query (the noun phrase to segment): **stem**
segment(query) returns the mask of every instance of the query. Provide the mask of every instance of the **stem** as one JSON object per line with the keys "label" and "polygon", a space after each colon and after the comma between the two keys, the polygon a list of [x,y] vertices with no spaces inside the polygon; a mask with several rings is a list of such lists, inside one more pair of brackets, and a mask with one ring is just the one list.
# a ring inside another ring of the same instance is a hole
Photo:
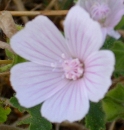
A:
{"label": "stem", "polygon": [[55,126],[56,126],[55,130],[59,130],[59,128],[60,124],[58,123],[56,123]]}
{"label": "stem", "polygon": [[76,123],[62,122],[64,123],[62,123],[59,125],[70,129],[81,130],[87,130],[83,125]]}
{"label": "stem", "polygon": [[123,38],[124,38],[124,30],[118,30],[118,31]]}
{"label": "stem", "polygon": [[[43,15],[51,16],[62,15],[66,15],[68,11],[69,10],[51,10],[53,11],[50,10],[48,11],[8,11],[14,16],[30,16]],[[1,14],[1,10],[0,12]]]}
{"label": "stem", "polygon": [[[26,10],[23,4],[22,0],[13,0],[13,2],[14,2],[16,6],[18,11],[26,11]],[[24,23],[27,23],[29,21],[27,16],[23,16],[21,17]]]}
{"label": "stem", "polygon": [[14,52],[11,48],[9,44],[4,42],[0,41],[0,48],[9,50],[10,52],[14,53]]}
{"label": "stem", "polygon": [[0,60],[0,64],[11,64],[13,61],[14,60]]}
{"label": "stem", "polygon": [[[1,76],[9,75],[11,73],[9,72],[2,72],[4,73],[0,73],[0,77]],[[0,130],[1,130],[1,129],[0,128]]]}
{"label": "stem", "polygon": [[115,127],[116,120],[112,122],[110,126],[109,130],[114,130],[114,125]]}
{"label": "stem", "polygon": [[8,7],[11,1],[12,0],[9,0],[7,3],[7,4],[4,9],[5,10],[7,10]]}
{"label": "stem", "polygon": [[10,126],[8,125],[0,125],[0,130],[25,130],[20,128]]}
{"label": "stem", "polygon": [[45,9],[46,10],[50,10],[54,5],[56,1],[57,0],[52,0],[49,4]]}
{"label": "stem", "polygon": [[7,70],[10,70],[13,65],[14,64],[6,64],[8,65],[1,66],[0,69],[1,74],[4,74],[1,72],[7,72]]}

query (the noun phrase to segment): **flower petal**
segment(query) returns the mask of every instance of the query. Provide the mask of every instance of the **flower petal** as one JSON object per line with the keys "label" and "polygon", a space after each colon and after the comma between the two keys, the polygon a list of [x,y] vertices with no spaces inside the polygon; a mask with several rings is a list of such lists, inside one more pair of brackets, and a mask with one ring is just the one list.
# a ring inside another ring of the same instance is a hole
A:
{"label": "flower petal", "polygon": [[104,97],[105,94],[108,90],[111,84],[111,76],[114,69],[115,59],[113,53],[110,51],[98,51],[100,52],[96,52],[90,55],[85,62],[85,70],[84,77],[82,82],[85,82],[85,85],[87,89],[89,99],[94,102],[97,102]]}
{"label": "flower petal", "polygon": [[36,64],[31,62],[25,62],[27,63],[22,63],[15,66],[11,69],[11,76],[10,80],[13,87],[16,92],[16,96],[19,101],[21,105],[28,108],[36,105],[42,102],[47,99],[53,95],[65,86],[69,81],[63,78],[62,77],[63,73],[62,70],[57,70],[53,72],[52,69],[52,68],[39,65]]}
{"label": "flower petal", "polygon": [[81,6],[83,8],[87,11],[90,12],[91,6],[92,6],[94,1],[92,0],[78,0],[77,5]]}
{"label": "flower petal", "polygon": [[120,36],[119,32],[116,31],[112,29],[108,31],[108,35],[115,38],[115,39],[119,39],[121,35]]}
{"label": "flower petal", "polygon": [[87,1],[83,0],[78,0],[76,4],[81,5],[79,6],[85,7],[85,2]]}
{"label": "flower petal", "polygon": [[57,122],[59,123],[66,120],[71,122],[79,120],[83,118],[87,113],[89,109],[89,101],[85,89],[79,81],[73,81],[71,82],[56,94],[47,100],[43,103],[41,111],[42,115],[43,116],[47,119],[52,122]]}
{"label": "flower petal", "polygon": [[69,12],[66,18],[64,23],[65,27],[65,36],[67,40],[68,47],[73,57],[78,57],[83,60],[87,58],[88,55],[95,51],[99,50],[102,45],[103,45],[103,41],[101,29],[99,24],[91,19],[88,13],[82,8],[77,5],[78,6],[74,6]]}
{"label": "flower petal", "polygon": [[36,63],[44,65],[48,65],[48,66],[53,62],[60,59],[62,54],[68,55],[67,46],[64,38],[57,28],[54,25],[47,17],[43,16],[39,16],[32,20],[32,21],[27,23],[25,28],[23,29],[13,36],[10,43],[13,50],[18,54],[28,60]]}
{"label": "flower petal", "polygon": [[107,18],[106,17],[105,26],[107,26],[113,28],[115,27],[115,24],[116,26],[121,19],[124,14],[124,2],[123,4],[124,1],[122,0],[115,0],[117,1],[113,0],[108,0],[108,4],[111,10],[111,11]]}
{"label": "flower petal", "polygon": [[107,28],[102,28],[101,31],[102,29],[103,38],[104,42],[106,38],[108,31],[107,33]]}

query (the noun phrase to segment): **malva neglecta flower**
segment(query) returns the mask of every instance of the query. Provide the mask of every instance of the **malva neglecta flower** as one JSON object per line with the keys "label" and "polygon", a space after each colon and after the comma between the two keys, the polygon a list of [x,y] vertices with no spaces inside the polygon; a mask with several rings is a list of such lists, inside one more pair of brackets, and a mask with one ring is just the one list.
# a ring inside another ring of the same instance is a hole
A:
{"label": "malva neglecta flower", "polygon": [[[16,92],[16,96],[22,106],[29,108],[39,104],[43,102],[41,109],[42,116],[46,118],[52,122],[61,122],[67,120],[71,122],[79,120],[83,118],[87,113],[89,109],[89,101],[97,102],[103,98],[108,89],[111,84],[111,76],[114,69],[114,65],[115,61],[114,56],[112,52],[107,50],[99,50],[103,44],[102,33],[99,24],[91,19],[88,13],[79,6],[74,6],[69,12],[64,22],[64,26],[65,38],[61,33],[47,17],[43,16],[39,16],[30,22],[26,24],[25,28],[13,36],[11,40],[11,46],[14,51],[21,56],[30,61],[29,62],[21,63],[14,66],[11,70],[11,78],[10,78],[13,88]],[[83,17],[80,16],[83,14]]]}
{"label": "malva neglecta flower", "polygon": [[[92,18],[100,23],[102,29],[104,40],[107,34],[117,39],[121,36],[120,35],[118,32],[114,31],[114,27],[118,24],[124,14],[124,0],[78,0],[77,4],[84,8],[90,15],[91,17]],[[82,16],[83,18],[83,13]]]}

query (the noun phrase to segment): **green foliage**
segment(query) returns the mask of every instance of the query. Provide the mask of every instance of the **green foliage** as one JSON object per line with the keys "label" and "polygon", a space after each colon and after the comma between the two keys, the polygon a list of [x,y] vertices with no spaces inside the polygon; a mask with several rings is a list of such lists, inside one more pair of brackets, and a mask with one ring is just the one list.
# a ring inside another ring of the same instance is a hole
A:
{"label": "green foliage", "polygon": [[75,4],[76,4],[78,0],[73,0]]}
{"label": "green foliage", "polygon": [[14,65],[18,63],[26,62],[26,60],[18,55],[15,55],[13,65]]}
{"label": "green foliage", "polygon": [[10,100],[10,101],[15,108],[19,108],[17,109],[21,112],[25,111],[26,108],[25,108],[21,106],[20,105],[18,102],[18,101],[15,97],[11,97]]}
{"label": "green foliage", "polygon": [[1,67],[0,68],[0,72],[4,72],[11,69],[11,67],[19,63],[25,62],[26,60],[19,56],[10,52],[7,50],[6,49],[6,53],[7,57],[8,57],[13,60],[13,63],[11,64],[5,65]]}
{"label": "green foliage", "polygon": [[124,73],[124,43],[123,43],[120,41],[116,41],[111,48],[112,51],[114,52],[116,60],[115,71],[115,73]]}
{"label": "green foliage", "polygon": [[23,111],[27,111],[30,115],[30,117],[25,119],[19,122],[21,123],[18,124],[30,124],[30,130],[51,130],[52,128],[52,127],[51,123],[46,120],[46,119],[42,117],[40,112],[41,106],[42,105],[38,105],[34,107],[28,109],[20,106],[20,105],[15,97],[12,97],[10,100],[10,101],[13,105],[14,107],[18,108],[21,112]]}
{"label": "green foliage", "polygon": [[113,38],[108,36],[107,37],[103,46],[102,49],[110,49],[115,41],[117,41]]}
{"label": "green foliage", "polygon": [[[10,70],[12,66],[14,66],[16,64],[21,63],[26,61],[26,60],[18,55],[13,53],[14,52],[10,52],[10,51],[6,49],[5,51],[6,55],[9,59],[13,60],[13,63],[11,64],[5,65],[1,67],[0,68],[0,72],[4,72]],[[20,30],[24,28],[20,25],[16,25],[17,29],[18,30]],[[7,39],[7,43],[9,44],[10,40],[11,39]]]}
{"label": "green foliage", "polygon": [[18,63],[25,62],[26,60],[18,55],[11,52],[7,50],[4,52],[6,52],[6,56],[11,59],[13,59],[13,61],[12,66]]}
{"label": "green foliage", "polygon": [[106,39],[104,44],[102,48],[100,49],[107,49],[108,51],[108,49],[114,52],[116,61],[115,69],[114,74],[115,77],[117,77],[121,75],[123,75],[124,77],[124,43],[120,41],[115,41],[117,40],[113,38],[108,36]]}
{"label": "green foliage", "polygon": [[4,108],[2,101],[1,103],[0,101],[0,123],[2,123],[6,121],[7,120],[7,116],[10,114],[11,110],[10,108],[5,106]]}
{"label": "green foliage", "polygon": [[59,2],[60,9],[65,10],[69,9],[73,4],[74,1],[72,0],[64,0]]}
{"label": "green foliage", "polygon": [[5,52],[7,57],[11,59],[15,58],[14,57],[14,54],[8,50],[6,48]]}
{"label": "green foliage", "polygon": [[10,69],[12,66],[12,64],[10,64],[0,67],[0,72],[4,72],[8,70],[10,70]]}
{"label": "green foliage", "polygon": [[105,128],[105,114],[102,109],[102,103],[100,102],[96,103],[92,103],[91,101],[90,105],[90,109],[89,112],[86,116],[85,120],[86,124],[86,127],[91,130],[104,130]]}
{"label": "green foliage", "polygon": [[117,84],[116,87],[107,93],[105,98],[104,98],[102,102],[104,111],[105,111],[106,115],[106,120],[108,121],[112,121],[120,118],[124,118],[124,86],[121,84]]}
{"label": "green foliage", "polygon": [[27,110],[30,114],[32,117],[27,118],[27,119],[20,123],[27,124],[27,123],[30,124],[28,123],[32,124],[30,126],[30,130],[35,130],[33,129],[38,130],[51,130],[52,128],[51,123],[50,125],[50,121],[49,123],[45,118],[41,117],[40,108],[41,110],[41,105],[37,105],[39,106],[33,107]]}
{"label": "green foliage", "polygon": [[18,31],[22,30],[24,27],[21,25],[16,24],[16,27]]}
{"label": "green foliage", "polygon": [[106,94],[106,97],[108,97],[116,101],[116,102],[123,103],[124,103],[124,86],[122,84],[118,83],[115,87],[115,88],[110,91]]}
{"label": "green foliage", "polygon": [[14,54],[11,52],[7,50],[6,51],[5,49],[6,55],[8,58],[13,60],[13,63],[11,64],[5,65],[1,67],[0,68],[0,72],[4,72],[10,70],[12,66],[13,66],[19,63],[25,62],[26,60],[18,55]]}
{"label": "green foliage", "polygon": [[119,29],[124,28],[124,15],[121,20],[115,28],[115,29]]}

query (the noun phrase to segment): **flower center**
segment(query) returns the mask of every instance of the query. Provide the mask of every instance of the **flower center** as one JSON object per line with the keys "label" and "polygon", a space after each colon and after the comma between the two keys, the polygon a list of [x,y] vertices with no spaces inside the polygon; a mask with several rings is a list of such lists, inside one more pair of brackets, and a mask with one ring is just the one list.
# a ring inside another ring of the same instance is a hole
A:
{"label": "flower center", "polygon": [[95,20],[101,23],[103,23],[106,19],[106,18],[110,12],[110,10],[109,6],[105,3],[101,3],[95,2],[91,8],[91,17]]}
{"label": "flower center", "polygon": [[64,60],[63,64],[62,65],[63,69],[65,73],[65,77],[68,79],[76,80],[82,77],[83,75],[84,69],[83,68],[83,64],[78,60],[80,59],[72,59],[68,60]]}

